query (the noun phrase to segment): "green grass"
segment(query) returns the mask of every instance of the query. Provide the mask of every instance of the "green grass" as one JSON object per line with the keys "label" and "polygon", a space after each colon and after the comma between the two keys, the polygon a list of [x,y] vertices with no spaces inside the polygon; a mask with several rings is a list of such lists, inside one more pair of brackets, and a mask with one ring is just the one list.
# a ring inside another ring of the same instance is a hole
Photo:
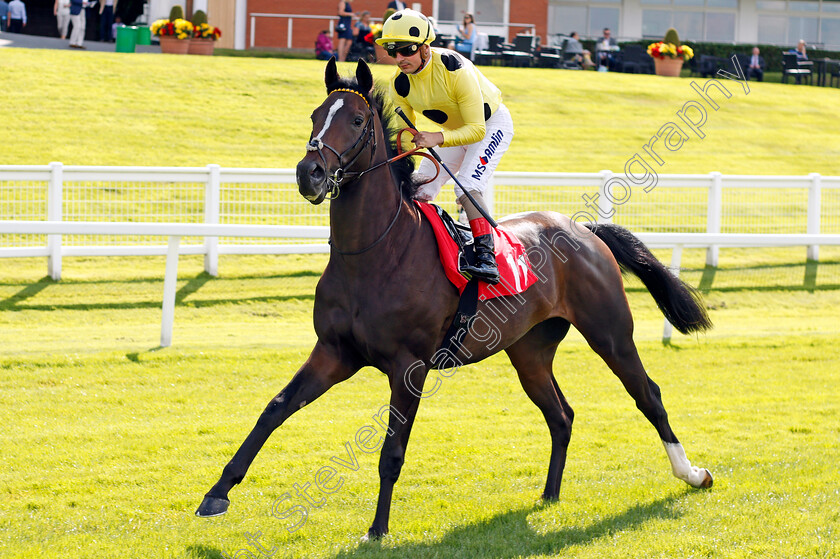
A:
{"label": "green grass", "polygon": [[[392,510],[391,534],[378,544],[358,544],[373,516],[378,483],[377,456],[358,453],[359,471],[344,473],[344,485],[294,533],[270,513],[273,501],[314,476],[389,398],[384,376],[367,368],[294,416],[273,435],[232,497],[230,514],[206,521],[191,514],[263,409],[304,361],[315,339],[311,317],[315,286],[326,256],[222,257],[218,279],[204,275],[201,257],[181,258],[173,348],[158,348],[164,258],[65,258],[61,283],[47,279],[44,259],[2,259],[0,267],[0,557],[219,558],[250,550],[249,533],[276,557],[365,558],[837,557],[840,553],[840,503],[836,473],[840,449],[837,348],[840,336],[840,248],[822,248],[820,263],[804,263],[804,249],[722,249],[719,269],[705,268],[703,250],[684,251],[682,277],[702,290],[716,328],[702,337],[675,336],[670,347],[660,344],[663,318],[637,280],[626,282],[642,359],[661,388],[672,425],[694,464],[711,469],[717,478],[711,491],[692,490],[672,477],[661,443],[613,375],[574,331],[560,347],[554,367],[559,384],[576,411],[576,423],[559,503],[539,505],[550,448],[547,429],[538,410],[528,401],[504,355],[462,369],[421,406]],[[301,60],[104,54],[4,49],[0,67],[1,115],[8,134],[0,164],[195,165],[291,167],[302,157],[310,112],[322,99],[323,63]],[[562,71],[485,68],[503,90],[517,125],[517,139],[501,164],[504,170],[573,171],[618,170],[686,101],[696,98],[688,80]],[[733,86],[733,97],[707,116],[706,139],[689,142],[658,171],[839,175],[833,90],[753,83],[748,97]],[[736,222],[755,231],[798,226],[800,214],[781,219]],[[648,219],[639,197],[621,210],[636,230]],[[658,227],[698,228],[692,215],[656,218]],[[677,200],[654,190],[650,202],[666,210]],[[834,207],[824,194],[826,226],[835,227]],[[375,67],[381,79],[393,69]],[[671,251],[655,252],[668,263]]]}
{"label": "green grass", "polygon": [[[205,165],[211,162],[233,167],[293,167],[302,157],[310,131],[309,114],[324,99],[322,61],[225,57],[185,57],[144,54],[81,53],[47,50],[4,49],[0,72],[0,95],[5,99],[0,111],[9,140],[5,141],[1,164],[45,164],[51,161],[88,165]],[[502,89],[516,126],[516,137],[500,166],[500,170],[597,172],[603,169],[619,170],[666,123],[678,118],[674,115],[687,101],[700,99],[687,79],[535,69],[483,67],[482,71]],[[736,82],[724,81],[732,97],[726,100],[716,93],[721,109],[709,112],[703,140],[693,137],[677,152],[666,154],[661,172],[678,173],[808,174],[840,175],[840,149],[834,132],[840,125],[834,89],[751,82],[748,96]],[[375,77],[383,81],[393,74],[393,67],[374,66]],[[355,66],[347,63],[340,68],[349,75]]]}
{"label": "green grass", "polygon": [[723,250],[721,267],[709,279],[701,251],[686,251],[684,278],[704,288],[716,329],[701,337],[676,336],[669,348],[658,342],[663,319],[637,281],[627,287],[637,326],[636,338],[647,369],[661,387],[672,424],[694,464],[710,468],[716,477],[713,490],[692,490],[671,476],[661,443],[612,374],[575,332],[561,345],[555,365],[558,382],[578,414],[559,503],[539,505],[549,450],[548,434],[540,413],[527,399],[503,355],[458,371],[433,398],[423,401],[393,505],[392,533],[379,544],[358,544],[372,517],[378,483],[377,456],[358,453],[359,471],[343,473],[344,485],[293,534],[269,512],[276,499],[311,479],[389,399],[384,376],[367,368],[294,416],[272,436],[243,483],[232,491],[232,511],[220,519],[200,520],[191,514],[266,404],[302,363],[314,339],[311,323],[312,295],[324,257],[224,257],[219,279],[203,276],[199,257],[182,259],[174,347],[158,350],[162,258],[72,259],[60,284],[43,279],[42,260],[6,260],[0,274],[0,418],[4,465],[0,472],[0,553],[5,557],[156,557],[221,558],[249,548],[248,534],[260,533],[260,542],[279,557],[834,557],[840,528],[836,466],[840,451],[837,345],[840,341],[840,255],[825,255],[809,285],[805,265],[792,265],[792,251]]}

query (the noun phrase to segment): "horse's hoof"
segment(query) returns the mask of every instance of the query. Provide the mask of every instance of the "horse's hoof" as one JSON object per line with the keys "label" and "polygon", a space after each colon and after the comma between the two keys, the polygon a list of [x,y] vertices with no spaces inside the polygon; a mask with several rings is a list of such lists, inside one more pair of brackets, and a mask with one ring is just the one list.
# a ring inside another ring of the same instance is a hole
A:
{"label": "horse's hoof", "polygon": [[382,539],[386,532],[381,532],[372,528],[360,539],[360,543],[367,543],[377,541]]}
{"label": "horse's hoof", "polygon": [[712,487],[713,483],[713,477],[708,469],[703,469],[705,476],[703,480],[700,485],[701,488],[705,488],[707,489]]}
{"label": "horse's hoof", "polygon": [[231,502],[227,499],[208,496],[205,496],[202,502],[194,514],[199,517],[212,517],[219,516],[226,513]]}

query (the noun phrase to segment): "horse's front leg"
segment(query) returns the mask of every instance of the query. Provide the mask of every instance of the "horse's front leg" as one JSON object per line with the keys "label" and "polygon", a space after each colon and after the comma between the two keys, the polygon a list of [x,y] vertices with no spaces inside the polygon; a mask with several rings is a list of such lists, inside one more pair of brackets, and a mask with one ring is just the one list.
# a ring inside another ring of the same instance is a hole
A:
{"label": "horse's front leg", "polygon": [[227,511],[229,505],[228,492],[235,485],[241,482],[252,462],[272,432],[284,422],[289,416],[317,398],[335,384],[352,376],[361,367],[345,361],[354,361],[349,359],[341,360],[341,350],[318,342],[307,360],[287,385],[269,403],[259,418],[255,426],[223,471],[221,477],[205,496],[196,512],[196,516],[205,517],[221,515]]}
{"label": "horse's front leg", "polygon": [[398,480],[404,460],[407,445],[418,408],[428,368],[419,360],[395,369],[391,376],[391,394],[389,414],[389,426],[381,452],[379,465],[380,487],[375,517],[365,539],[376,539],[388,533],[389,517],[394,485]]}

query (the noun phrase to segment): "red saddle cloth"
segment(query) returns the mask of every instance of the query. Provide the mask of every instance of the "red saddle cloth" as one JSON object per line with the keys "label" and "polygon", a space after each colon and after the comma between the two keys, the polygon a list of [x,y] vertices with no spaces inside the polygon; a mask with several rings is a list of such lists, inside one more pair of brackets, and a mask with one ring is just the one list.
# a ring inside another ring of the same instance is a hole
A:
{"label": "red saddle cloth", "polygon": [[[492,229],[494,239],[495,255],[501,278],[500,284],[491,285],[483,281],[478,281],[478,299],[483,301],[502,296],[514,295],[523,292],[536,282],[537,278],[532,269],[523,245],[513,234],[501,228]],[[461,294],[469,281],[459,271],[458,267],[460,247],[450,235],[443,223],[434,205],[414,200],[432,226],[438,245],[440,257],[446,276],[458,289]]]}

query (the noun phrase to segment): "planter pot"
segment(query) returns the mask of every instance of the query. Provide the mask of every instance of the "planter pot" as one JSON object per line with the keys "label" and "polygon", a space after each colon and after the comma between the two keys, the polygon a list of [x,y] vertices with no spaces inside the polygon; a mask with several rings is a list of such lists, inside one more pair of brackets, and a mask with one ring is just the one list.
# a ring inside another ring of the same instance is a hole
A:
{"label": "planter pot", "polygon": [[188,54],[195,55],[213,55],[215,40],[210,38],[191,38],[189,44]]}
{"label": "planter pot", "polygon": [[659,58],[654,58],[655,64],[655,71],[657,75],[671,77],[679,77],[684,61],[680,58],[667,58],[663,59]]}
{"label": "planter pot", "polygon": [[376,63],[381,64],[397,65],[396,59],[391,57],[387,55],[384,48],[378,44],[374,43],[374,45],[376,56]]}
{"label": "planter pot", "polygon": [[168,54],[187,54],[190,44],[190,39],[178,39],[174,37],[166,35],[161,35],[160,40],[161,52]]}

